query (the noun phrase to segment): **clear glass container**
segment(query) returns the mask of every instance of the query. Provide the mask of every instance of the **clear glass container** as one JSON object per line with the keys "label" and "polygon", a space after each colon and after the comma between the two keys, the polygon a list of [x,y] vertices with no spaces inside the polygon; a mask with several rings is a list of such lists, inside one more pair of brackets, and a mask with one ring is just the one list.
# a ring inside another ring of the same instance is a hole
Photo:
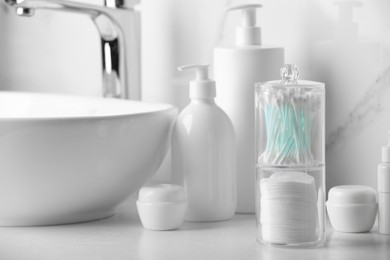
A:
{"label": "clear glass container", "polygon": [[257,157],[256,172],[256,215],[258,231],[257,239],[261,244],[280,246],[322,246],[325,241],[325,104],[325,90],[324,83],[309,81],[298,80],[299,72],[295,65],[286,65],[281,68],[281,80],[256,84],[255,91],[256,137],[256,153]]}

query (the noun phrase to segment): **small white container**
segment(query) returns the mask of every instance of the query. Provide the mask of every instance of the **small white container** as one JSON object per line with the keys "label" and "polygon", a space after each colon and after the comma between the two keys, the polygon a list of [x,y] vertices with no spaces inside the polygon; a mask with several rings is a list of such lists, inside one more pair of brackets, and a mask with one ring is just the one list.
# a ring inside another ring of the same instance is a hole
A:
{"label": "small white container", "polygon": [[179,228],[182,225],[187,206],[186,196],[184,190],[181,186],[168,184],[158,184],[156,185],[145,186],[139,190],[139,197],[137,203],[138,212],[142,223],[145,228],[152,230],[171,230]]}
{"label": "small white container", "polygon": [[372,188],[367,186],[351,185],[343,185],[334,187],[329,191],[328,198],[326,205],[330,221],[334,229],[341,232],[367,232],[371,230],[374,224],[377,213],[378,206],[376,196],[376,191]]}

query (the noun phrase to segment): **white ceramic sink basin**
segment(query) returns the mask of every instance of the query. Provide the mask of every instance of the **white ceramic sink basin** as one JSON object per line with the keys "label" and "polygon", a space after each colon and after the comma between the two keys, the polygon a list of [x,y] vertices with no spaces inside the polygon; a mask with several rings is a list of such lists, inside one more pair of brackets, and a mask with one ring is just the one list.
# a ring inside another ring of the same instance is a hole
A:
{"label": "white ceramic sink basin", "polygon": [[11,226],[51,225],[80,222],[103,218],[114,214],[116,206],[141,187],[156,172],[168,149],[171,129],[178,110],[172,106],[164,104],[156,104],[124,100],[80,97],[12,92],[0,92],[0,226]]}

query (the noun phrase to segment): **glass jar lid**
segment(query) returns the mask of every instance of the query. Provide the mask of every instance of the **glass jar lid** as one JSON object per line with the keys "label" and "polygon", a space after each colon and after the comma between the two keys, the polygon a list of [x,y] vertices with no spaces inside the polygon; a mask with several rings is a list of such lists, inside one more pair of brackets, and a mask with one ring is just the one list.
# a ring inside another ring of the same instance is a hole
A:
{"label": "glass jar lid", "polygon": [[320,82],[304,80],[298,80],[300,74],[297,66],[293,64],[285,64],[280,70],[280,74],[281,80],[274,80],[256,84],[256,87],[261,88],[262,91],[272,90],[279,89],[284,89],[287,91],[292,91],[296,90],[300,91],[307,90],[316,91],[320,91],[320,92],[324,91],[324,83]]}

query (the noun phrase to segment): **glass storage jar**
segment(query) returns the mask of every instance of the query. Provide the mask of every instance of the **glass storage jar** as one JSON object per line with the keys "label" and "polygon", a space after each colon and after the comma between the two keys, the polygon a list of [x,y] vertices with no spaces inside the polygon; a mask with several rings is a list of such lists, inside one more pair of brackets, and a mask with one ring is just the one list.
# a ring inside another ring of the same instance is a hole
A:
{"label": "glass storage jar", "polygon": [[298,80],[299,72],[295,65],[286,65],[280,69],[282,80],[258,83],[255,87],[256,141],[256,215],[258,231],[257,239],[261,244],[281,246],[318,246],[323,245],[325,238],[325,117],[325,90],[324,83],[309,81]]}

